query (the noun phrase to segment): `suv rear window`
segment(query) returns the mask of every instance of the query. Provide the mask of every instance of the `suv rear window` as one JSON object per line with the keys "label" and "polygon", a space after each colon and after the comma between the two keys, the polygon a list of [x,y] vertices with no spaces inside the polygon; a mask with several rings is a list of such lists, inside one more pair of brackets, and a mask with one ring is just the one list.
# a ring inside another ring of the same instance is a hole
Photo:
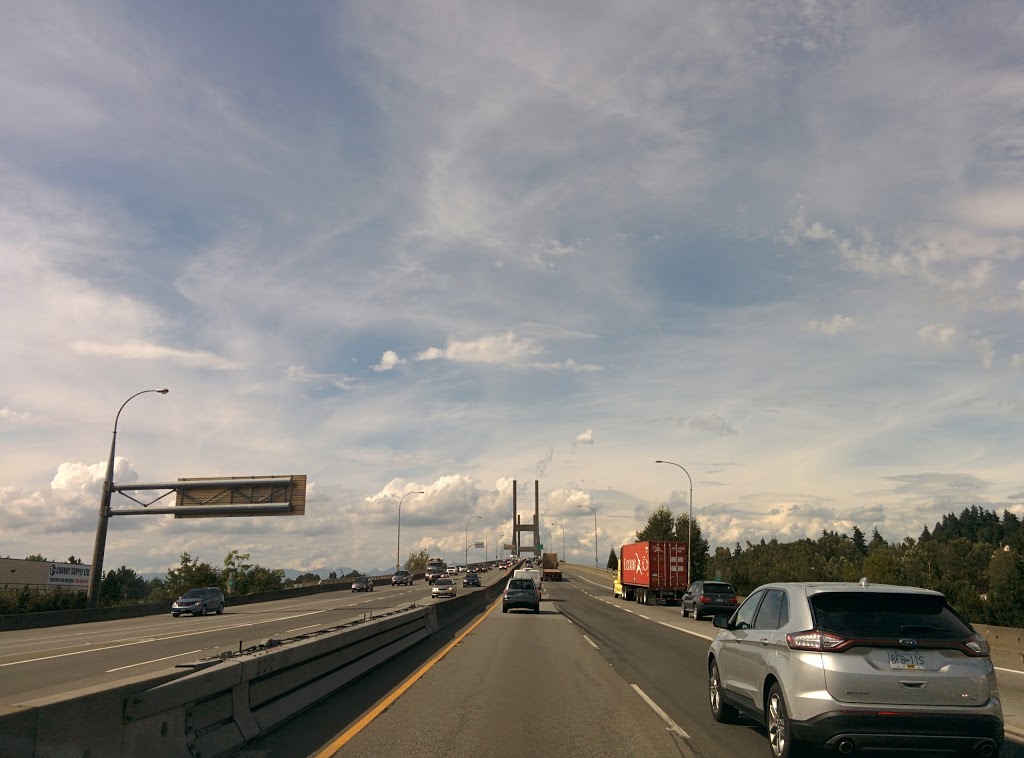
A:
{"label": "suv rear window", "polygon": [[531,579],[515,579],[510,581],[509,588],[512,589],[528,589],[532,590],[536,587]]}
{"label": "suv rear window", "polygon": [[867,593],[856,592],[852,593],[837,592],[814,594],[809,599],[818,630],[833,632],[846,636],[890,638],[905,637],[946,640],[963,639],[971,634],[970,628],[946,605],[944,597],[922,594],[873,592]]}
{"label": "suv rear window", "polygon": [[721,582],[705,582],[703,585],[703,591],[706,595],[708,593],[717,594],[735,594],[735,590],[730,584]]}

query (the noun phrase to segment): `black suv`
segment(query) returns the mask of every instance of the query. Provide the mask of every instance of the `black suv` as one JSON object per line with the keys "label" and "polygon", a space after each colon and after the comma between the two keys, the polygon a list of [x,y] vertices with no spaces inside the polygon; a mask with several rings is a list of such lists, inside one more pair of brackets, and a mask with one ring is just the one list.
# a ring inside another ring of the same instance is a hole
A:
{"label": "black suv", "polygon": [[698,581],[693,583],[684,595],[680,603],[681,607],[681,614],[684,618],[692,611],[694,619],[698,620],[705,615],[711,616],[724,615],[731,616],[738,606],[738,600],[735,590],[729,583],[721,581]]}
{"label": "black suv", "polygon": [[225,607],[225,599],[221,590],[217,587],[192,588],[172,603],[171,615],[177,617],[184,613],[189,613],[195,616],[205,616],[208,612],[213,611],[218,614],[222,614]]}

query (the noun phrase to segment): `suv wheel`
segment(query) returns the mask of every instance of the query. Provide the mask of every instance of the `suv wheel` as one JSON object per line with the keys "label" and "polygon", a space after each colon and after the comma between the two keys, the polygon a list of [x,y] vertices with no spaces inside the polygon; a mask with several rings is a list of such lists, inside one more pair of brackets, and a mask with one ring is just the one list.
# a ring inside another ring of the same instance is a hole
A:
{"label": "suv wheel", "polygon": [[198,615],[204,616],[207,615],[208,611],[207,607],[204,603],[201,607]]}
{"label": "suv wheel", "polygon": [[770,688],[765,711],[765,719],[772,754],[774,758],[794,758],[800,754],[798,743],[793,739],[788,711],[780,686],[776,683]]}
{"label": "suv wheel", "polygon": [[225,606],[223,602],[216,612],[218,616],[219,615],[223,614]]}
{"label": "suv wheel", "polygon": [[709,696],[712,715],[717,722],[724,723],[735,723],[739,713],[736,708],[726,703],[723,698],[720,674],[717,661],[712,660],[709,669]]}

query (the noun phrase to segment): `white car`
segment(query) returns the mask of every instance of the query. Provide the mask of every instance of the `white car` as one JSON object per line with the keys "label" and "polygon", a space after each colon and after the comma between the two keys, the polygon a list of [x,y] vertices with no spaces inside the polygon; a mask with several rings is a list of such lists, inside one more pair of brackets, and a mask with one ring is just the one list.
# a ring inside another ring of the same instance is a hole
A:
{"label": "white car", "polygon": [[442,577],[435,582],[431,592],[432,598],[445,597],[456,597],[456,585],[454,581],[446,577]]}
{"label": "white car", "polygon": [[446,570],[446,574],[451,575],[457,575],[458,573],[458,568],[454,566],[449,566]]}

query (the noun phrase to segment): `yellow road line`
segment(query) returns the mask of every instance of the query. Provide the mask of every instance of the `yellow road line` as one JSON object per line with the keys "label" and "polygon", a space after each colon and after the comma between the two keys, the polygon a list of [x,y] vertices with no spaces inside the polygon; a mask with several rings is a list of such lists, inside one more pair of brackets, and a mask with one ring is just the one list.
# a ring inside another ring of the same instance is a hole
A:
{"label": "yellow road line", "polygon": [[461,634],[424,664],[380,701],[368,712],[332,742],[322,748],[313,758],[330,758],[393,703],[420,678],[476,628],[498,605],[499,597],[486,612]]}

